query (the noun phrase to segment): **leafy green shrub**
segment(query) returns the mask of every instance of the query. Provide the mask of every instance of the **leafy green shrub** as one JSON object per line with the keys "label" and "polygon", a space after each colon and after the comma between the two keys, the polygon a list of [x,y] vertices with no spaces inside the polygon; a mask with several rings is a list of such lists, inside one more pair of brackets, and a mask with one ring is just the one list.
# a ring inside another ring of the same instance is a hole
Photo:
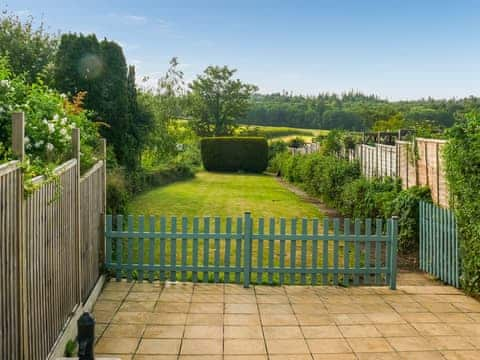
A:
{"label": "leafy green shrub", "polygon": [[394,200],[400,191],[400,183],[392,178],[376,179],[370,180],[362,177],[345,185],[341,194],[340,207],[340,212],[345,216],[360,218],[367,218],[386,217],[388,213],[391,213],[391,205]]}
{"label": "leafy green shrub", "polygon": [[26,159],[24,169],[24,174],[28,185],[28,180],[38,175],[45,175],[50,172],[53,167],[65,161],[71,157],[71,136],[73,128],[79,128],[81,137],[81,168],[86,171],[99,159],[96,153],[97,142],[99,137],[97,125],[88,119],[88,114],[83,108],[83,93],[76,96],[71,103],[65,96],[49,88],[40,82],[31,84],[26,83],[22,77],[13,75],[9,68],[6,59],[0,58],[0,99],[0,143],[4,144],[0,149],[0,159],[7,160],[11,159],[11,117],[13,112],[24,112],[26,120],[25,127],[25,145]]}
{"label": "leafy green shrub", "polygon": [[115,168],[113,169],[109,169],[107,173],[106,195],[107,199],[107,214],[113,214],[111,215],[122,214],[127,214],[127,205],[130,199],[130,193],[124,171],[120,168]]}
{"label": "leafy green shrub", "polygon": [[265,138],[255,137],[213,137],[211,138],[203,138],[200,143],[201,153],[203,165],[207,171],[241,171],[262,173],[267,168],[268,162],[268,145]]}
{"label": "leafy green shrub", "polygon": [[384,213],[385,217],[398,216],[399,233],[398,244],[399,250],[401,253],[408,254],[416,252],[419,246],[419,202],[424,201],[431,202],[431,197],[430,188],[423,186],[415,186],[401,191],[391,203],[391,207],[390,211]]}
{"label": "leafy green shrub", "polygon": [[286,143],[283,141],[273,141],[269,143],[268,156],[269,161],[273,159],[278,153],[282,153],[287,151],[288,148]]}
{"label": "leafy green shrub", "polygon": [[480,201],[478,192],[480,188],[480,112],[470,112],[447,132],[450,138],[444,149],[447,179],[451,196],[451,204],[456,216],[458,227],[460,242],[462,274],[461,279],[462,286],[468,293],[480,294]]}

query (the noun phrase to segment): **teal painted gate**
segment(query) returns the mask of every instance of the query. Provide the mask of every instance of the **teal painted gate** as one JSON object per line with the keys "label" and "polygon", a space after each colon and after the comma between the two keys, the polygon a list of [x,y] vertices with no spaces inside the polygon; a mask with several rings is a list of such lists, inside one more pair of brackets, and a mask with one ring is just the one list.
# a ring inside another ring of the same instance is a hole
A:
{"label": "teal painted gate", "polygon": [[437,277],[446,283],[459,288],[459,259],[457,228],[455,217],[452,211],[448,209],[441,208],[431,203],[420,202],[420,244],[419,249],[420,269]]}
{"label": "teal painted gate", "polygon": [[150,217],[128,215],[126,222],[123,216],[107,216],[106,227],[106,266],[117,279],[123,278],[145,280],[242,283],[247,287],[252,283],[259,284],[366,285],[389,285],[392,289],[396,289],[397,235],[397,220],[393,218],[386,221],[379,219],[373,220],[325,219],[268,219],[260,218],[254,221],[248,212],[243,217],[233,218],[206,217],[202,218]]}

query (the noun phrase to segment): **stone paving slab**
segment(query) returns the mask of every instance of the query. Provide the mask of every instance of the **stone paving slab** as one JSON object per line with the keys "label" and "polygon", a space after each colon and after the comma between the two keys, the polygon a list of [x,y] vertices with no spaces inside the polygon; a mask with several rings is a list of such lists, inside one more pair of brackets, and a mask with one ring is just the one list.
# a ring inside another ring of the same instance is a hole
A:
{"label": "stone paving slab", "polygon": [[97,339],[96,350],[97,357],[134,360],[271,359],[277,360],[328,359],[444,359],[480,359],[480,302],[466,296],[457,289],[434,282],[423,274],[400,273],[398,290],[393,291],[385,287],[284,286],[280,287],[256,286],[246,289],[237,284],[147,283],[108,282],[95,306]]}

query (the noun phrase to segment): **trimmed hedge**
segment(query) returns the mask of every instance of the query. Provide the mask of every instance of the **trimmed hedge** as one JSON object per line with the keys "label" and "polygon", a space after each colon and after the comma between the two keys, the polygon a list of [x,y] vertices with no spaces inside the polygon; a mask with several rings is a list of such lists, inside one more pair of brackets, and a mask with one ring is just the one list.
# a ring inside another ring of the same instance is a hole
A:
{"label": "trimmed hedge", "polygon": [[202,138],[200,142],[202,160],[204,167],[207,171],[224,171],[231,172],[240,171],[260,173],[266,169],[268,164],[268,145],[266,139],[262,137],[211,137],[209,138]]}

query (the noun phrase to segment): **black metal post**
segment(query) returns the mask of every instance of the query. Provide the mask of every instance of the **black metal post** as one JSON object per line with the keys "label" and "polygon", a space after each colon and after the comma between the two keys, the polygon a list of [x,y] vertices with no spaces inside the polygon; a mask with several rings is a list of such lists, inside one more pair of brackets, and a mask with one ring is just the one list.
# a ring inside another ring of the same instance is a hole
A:
{"label": "black metal post", "polygon": [[79,360],[94,360],[94,352],[95,330],[95,320],[88,312],[84,312],[77,321],[78,333],[77,339],[78,343],[78,356]]}

